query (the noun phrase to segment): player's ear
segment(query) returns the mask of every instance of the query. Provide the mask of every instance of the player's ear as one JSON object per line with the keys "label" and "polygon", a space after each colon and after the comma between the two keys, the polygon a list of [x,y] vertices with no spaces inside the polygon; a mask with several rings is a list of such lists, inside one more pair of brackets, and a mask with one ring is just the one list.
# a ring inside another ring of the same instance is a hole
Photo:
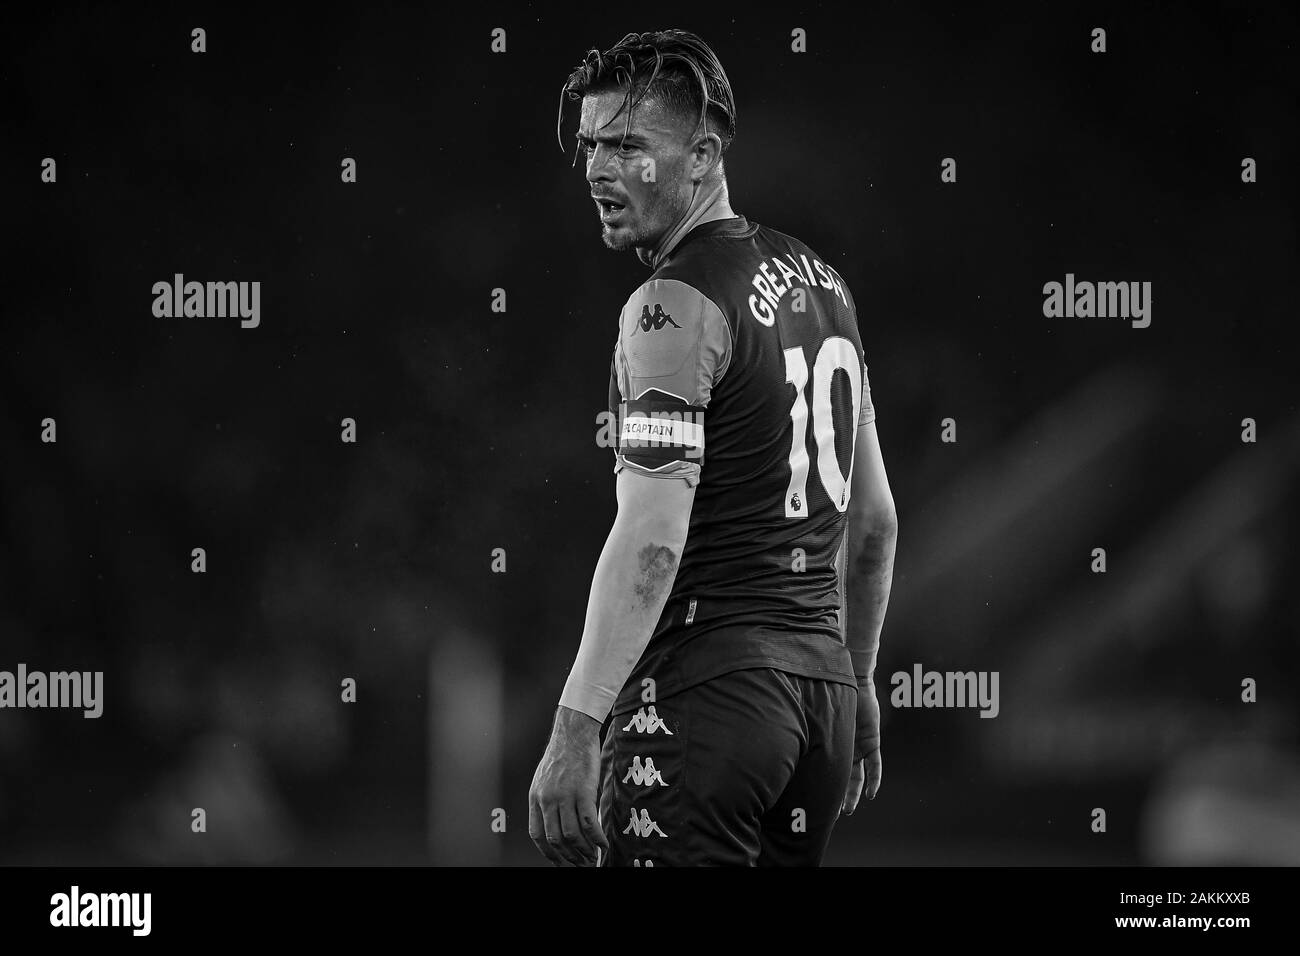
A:
{"label": "player's ear", "polygon": [[708,132],[700,135],[696,140],[692,153],[693,166],[691,172],[692,181],[700,182],[719,164],[722,154],[722,145],[720,137],[716,133]]}

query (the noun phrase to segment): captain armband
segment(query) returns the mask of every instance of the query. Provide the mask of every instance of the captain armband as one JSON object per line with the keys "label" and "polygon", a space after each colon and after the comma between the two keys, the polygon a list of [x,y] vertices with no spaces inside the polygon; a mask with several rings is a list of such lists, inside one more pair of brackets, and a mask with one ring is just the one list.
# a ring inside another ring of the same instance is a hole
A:
{"label": "captain armband", "polygon": [[704,407],[690,405],[678,398],[652,391],[638,398],[621,402],[618,408],[617,451],[622,462],[650,474],[679,474],[683,465],[702,466],[704,451]]}

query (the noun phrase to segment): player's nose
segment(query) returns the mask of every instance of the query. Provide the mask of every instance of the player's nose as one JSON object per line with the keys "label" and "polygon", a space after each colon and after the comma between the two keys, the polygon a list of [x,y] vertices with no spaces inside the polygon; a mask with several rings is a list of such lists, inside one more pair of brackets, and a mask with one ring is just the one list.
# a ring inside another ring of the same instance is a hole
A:
{"label": "player's nose", "polygon": [[598,147],[592,161],[587,164],[586,173],[586,179],[589,183],[604,182],[611,182],[615,180],[612,164],[608,162],[608,158],[600,147]]}

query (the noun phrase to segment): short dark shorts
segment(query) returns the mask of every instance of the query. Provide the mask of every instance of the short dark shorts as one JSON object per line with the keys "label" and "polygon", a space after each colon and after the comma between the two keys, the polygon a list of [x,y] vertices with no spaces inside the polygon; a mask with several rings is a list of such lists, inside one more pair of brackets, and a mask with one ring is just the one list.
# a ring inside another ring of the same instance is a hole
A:
{"label": "short dark shorts", "polygon": [[769,669],[747,669],[724,674],[632,712],[614,716],[607,728],[602,750],[601,824],[611,847],[601,865],[616,866],[819,866],[843,800],[850,771],[855,731],[856,687]]}

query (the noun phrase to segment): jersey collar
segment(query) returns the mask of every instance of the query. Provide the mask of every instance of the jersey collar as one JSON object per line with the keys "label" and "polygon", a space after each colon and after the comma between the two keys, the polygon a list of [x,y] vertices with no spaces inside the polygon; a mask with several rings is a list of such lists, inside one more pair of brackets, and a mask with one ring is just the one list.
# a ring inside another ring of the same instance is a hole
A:
{"label": "jersey collar", "polygon": [[731,222],[742,217],[727,214],[727,210],[719,201],[725,193],[726,187],[725,181],[721,181],[709,192],[697,191],[686,214],[678,224],[666,234],[663,240],[652,250],[638,249],[638,258],[652,269],[657,269],[674,249],[682,243],[688,235],[698,231],[698,227],[715,222]]}

